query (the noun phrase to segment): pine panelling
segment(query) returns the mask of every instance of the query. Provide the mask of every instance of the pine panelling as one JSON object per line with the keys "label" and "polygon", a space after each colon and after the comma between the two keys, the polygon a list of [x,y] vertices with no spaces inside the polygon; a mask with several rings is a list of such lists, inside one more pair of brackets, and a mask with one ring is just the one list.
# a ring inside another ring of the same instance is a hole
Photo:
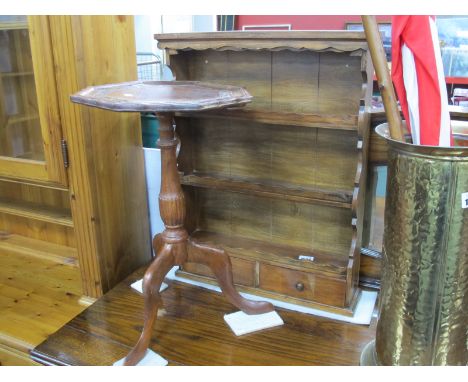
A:
{"label": "pine panelling", "polygon": [[97,298],[123,278],[129,272],[148,261],[151,253],[144,172],[143,152],[141,148],[141,133],[139,125],[139,115],[134,113],[116,113],[94,109],[72,104],[68,96],[87,86],[98,84],[136,80],[136,67],[133,18],[124,16],[51,16],[50,20],[57,81],[60,97],[59,102],[64,133],[69,145],[69,156],[70,160],[69,175],[72,214],[76,229],[80,266],[85,294]]}
{"label": "pine panelling", "polygon": [[33,65],[39,115],[41,123],[42,135],[47,172],[49,180],[65,185],[67,184],[67,178],[65,169],[63,165],[60,142],[62,138],[60,124],[60,116],[58,106],[56,84],[54,74],[54,64],[52,52],[52,44],[47,16],[36,16],[34,17],[28,17],[28,22],[31,40],[31,51],[34,58]]}

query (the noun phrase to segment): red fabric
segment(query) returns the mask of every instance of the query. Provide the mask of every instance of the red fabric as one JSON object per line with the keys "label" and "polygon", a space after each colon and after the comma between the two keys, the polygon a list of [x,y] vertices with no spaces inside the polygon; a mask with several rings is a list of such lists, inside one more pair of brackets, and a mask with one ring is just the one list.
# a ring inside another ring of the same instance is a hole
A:
{"label": "red fabric", "polygon": [[410,122],[405,88],[403,78],[402,56],[401,49],[404,43],[413,52],[417,75],[418,82],[420,129],[421,144],[439,146],[439,137],[441,114],[441,100],[434,48],[429,22],[429,16],[392,16],[392,78],[409,131],[411,131],[409,126]]}

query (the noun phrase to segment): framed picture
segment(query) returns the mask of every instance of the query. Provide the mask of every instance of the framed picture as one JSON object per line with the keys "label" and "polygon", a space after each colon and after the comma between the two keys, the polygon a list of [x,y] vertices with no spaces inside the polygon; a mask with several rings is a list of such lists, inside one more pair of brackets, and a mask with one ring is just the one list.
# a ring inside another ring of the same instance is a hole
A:
{"label": "framed picture", "polygon": [[[391,23],[378,23],[378,25],[387,59],[388,62],[391,62]],[[346,30],[355,31],[363,31],[363,24],[358,22],[351,22],[346,24]]]}
{"label": "framed picture", "polygon": [[291,30],[291,24],[270,24],[266,25],[244,25],[243,27],[243,31],[258,31],[265,30],[263,31],[276,30]]}

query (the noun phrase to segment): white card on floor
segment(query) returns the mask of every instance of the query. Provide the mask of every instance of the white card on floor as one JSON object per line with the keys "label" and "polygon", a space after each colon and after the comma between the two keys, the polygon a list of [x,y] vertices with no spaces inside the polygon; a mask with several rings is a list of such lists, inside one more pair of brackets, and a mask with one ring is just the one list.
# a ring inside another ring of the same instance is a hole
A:
{"label": "white card on floor", "polygon": [[[131,287],[141,293],[143,293],[143,290],[142,285],[143,279],[141,279],[131,284]],[[164,290],[168,288],[168,286],[167,284],[163,282],[160,288],[159,292],[163,292]]]}
{"label": "white card on floor", "polygon": [[[168,363],[168,361],[160,356],[160,355],[149,349],[148,349],[143,359],[139,361],[136,365],[137,366],[166,366]],[[125,357],[113,363],[113,366],[122,366],[124,361]]]}
{"label": "white card on floor", "polygon": [[225,315],[224,319],[229,326],[235,334],[237,336],[243,335],[257,331],[283,325],[284,323],[283,321],[276,311],[274,311],[262,314],[253,315],[249,315],[241,311],[239,311],[234,313]]}

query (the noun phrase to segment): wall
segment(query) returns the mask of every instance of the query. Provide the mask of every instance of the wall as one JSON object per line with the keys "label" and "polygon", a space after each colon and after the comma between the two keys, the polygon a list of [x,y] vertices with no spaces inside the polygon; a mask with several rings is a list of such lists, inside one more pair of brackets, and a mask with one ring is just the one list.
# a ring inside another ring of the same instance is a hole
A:
{"label": "wall", "polygon": [[[351,22],[361,22],[361,16],[355,15],[335,15],[331,16],[305,15],[238,15],[236,21],[236,29],[242,30],[243,25],[286,24],[291,24],[292,30],[341,30],[346,28],[346,23]],[[377,22],[390,22],[392,16],[377,16]]]}
{"label": "wall", "polygon": [[[165,58],[164,53],[157,48],[157,42],[153,36],[158,33],[208,32],[216,30],[216,16],[212,15],[156,15],[139,15],[135,16],[135,30],[136,52],[142,52],[153,53],[159,56],[164,62]],[[156,234],[164,230],[164,225],[160,217],[158,197],[161,182],[160,169],[161,165],[160,150],[156,148],[152,148],[144,147],[145,169],[147,184],[149,213],[150,217],[151,233],[152,238]],[[168,80],[172,79],[172,74],[163,67],[162,80]]]}
{"label": "wall", "polygon": [[152,15],[139,15],[135,16],[135,30],[136,46],[137,52],[152,52],[164,59],[163,54],[157,47],[157,42],[153,37],[154,34],[163,33],[205,32],[216,31],[216,15]]}

